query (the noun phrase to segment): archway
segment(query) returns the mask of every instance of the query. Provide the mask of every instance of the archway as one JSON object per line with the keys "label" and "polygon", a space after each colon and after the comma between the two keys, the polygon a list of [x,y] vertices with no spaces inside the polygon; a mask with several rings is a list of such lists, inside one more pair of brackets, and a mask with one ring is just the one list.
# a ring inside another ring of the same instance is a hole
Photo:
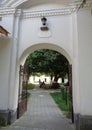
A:
{"label": "archway", "polygon": [[20,64],[24,64],[25,60],[28,55],[36,50],[41,49],[49,49],[54,50],[60,53],[66,57],[66,58],[69,62],[69,64],[72,64],[72,58],[71,54],[69,54],[68,50],[66,50],[63,48],[57,45],[49,43],[38,43],[40,44],[36,44],[31,46],[24,50],[20,57],[19,58],[19,62]]}
{"label": "archway", "polygon": [[71,66],[72,62],[72,59],[70,55],[68,54],[66,50],[56,45],[47,43],[42,43],[44,44],[40,43],[42,44],[37,44],[30,47],[25,50],[24,51],[21,56],[20,59],[20,65],[24,65],[26,59],[30,53],[32,53],[37,50],[42,49],[49,49],[54,50],[64,55],[68,61],[69,63],[69,87],[70,85],[69,89],[70,87],[69,91],[71,99],[70,102],[71,105],[70,110],[72,121],[73,122],[74,122],[73,111],[73,102],[72,97],[73,99],[72,94],[72,64]]}

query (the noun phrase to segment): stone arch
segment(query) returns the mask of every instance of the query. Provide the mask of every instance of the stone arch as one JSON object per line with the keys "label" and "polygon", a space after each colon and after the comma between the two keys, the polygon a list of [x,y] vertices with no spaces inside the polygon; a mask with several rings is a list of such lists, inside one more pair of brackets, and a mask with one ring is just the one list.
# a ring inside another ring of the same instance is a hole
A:
{"label": "stone arch", "polygon": [[68,60],[71,65],[72,63],[72,57],[69,53],[68,51],[67,51],[63,48],[57,45],[52,44],[50,43],[51,44],[47,43],[38,43],[40,44],[36,44],[31,46],[25,50],[24,51],[21,55],[19,59],[19,63],[21,64],[25,64],[24,63],[28,55],[33,52],[39,49],[49,49],[54,50],[60,53],[65,56],[67,60]]}

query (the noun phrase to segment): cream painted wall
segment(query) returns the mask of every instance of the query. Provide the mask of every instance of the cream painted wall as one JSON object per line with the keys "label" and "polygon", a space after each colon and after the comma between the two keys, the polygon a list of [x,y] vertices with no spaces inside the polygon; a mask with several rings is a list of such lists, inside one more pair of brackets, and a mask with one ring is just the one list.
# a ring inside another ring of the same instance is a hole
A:
{"label": "cream painted wall", "polygon": [[92,115],[92,17],[91,10],[80,10],[78,13],[77,17],[78,27],[78,43],[79,55],[78,59],[79,57],[79,81],[80,97],[80,113],[83,115]]}
{"label": "cream painted wall", "polygon": [[[71,15],[67,15],[65,16],[59,16],[47,17],[47,22],[51,35],[47,36],[48,37],[43,37],[39,36],[39,34],[42,35],[44,34],[45,36],[45,32],[41,32],[40,29],[40,28],[42,25],[40,16],[39,18],[35,18],[23,19],[21,21],[20,36],[21,38],[19,42],[20,43],[19,54],[19,59],[25,50],[26,49],[33,45],[41,44],[46,43],[54,45],[60,46],[68,52],[71,57],[72,55],[72,43],[73,45],[72,38],[72,17]],[[48,33],[47,31],[46,33]]]}
{"label": "cream painted wall", "polygon": [[8,38],[0,38],[0,107],[1,111],[2,109],[6,109],[4,110],[8,109],[8,105],[9,101],[8,102],[9,97],[8,99],[9,93],[9,79],[10,81],[9,77],[10,78],[9,74],[10,68],[10,58],[11,48],[10,39]]}

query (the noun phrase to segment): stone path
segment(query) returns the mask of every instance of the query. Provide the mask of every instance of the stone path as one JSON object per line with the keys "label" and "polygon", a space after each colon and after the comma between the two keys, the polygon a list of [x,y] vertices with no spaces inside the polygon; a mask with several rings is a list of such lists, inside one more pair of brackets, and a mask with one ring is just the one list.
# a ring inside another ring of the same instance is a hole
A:
{"label": "stone path", "polygon": [[18,120],[10,126],[5,128],[0,129],[2,130],[74,130],[74,126],[72,125],[70,120],[66,118],[57,106],[52,98],[49,94],[49,91],[44,90],[34,89],[35,90],[31,90],[31,98],[29,100],[28,105],[28,109],[26,113]]}

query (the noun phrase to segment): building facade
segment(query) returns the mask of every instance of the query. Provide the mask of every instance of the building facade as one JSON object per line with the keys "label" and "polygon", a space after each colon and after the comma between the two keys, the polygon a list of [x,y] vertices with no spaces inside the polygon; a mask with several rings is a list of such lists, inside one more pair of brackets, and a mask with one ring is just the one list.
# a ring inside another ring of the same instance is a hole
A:
{"label": "building facade", "polygon": [[[84,130],[84,128],[88,129],[92,128],[92,83],[92,34],[92,0],[88,0],[84,1],[80,0],[50,0],[44,1],[46,0],[41,0],[37,1],[31,0],[1,0],[0,5],[0,23],[9,33],[8,37],[0,33],[0,114],[4,116],[8,120],[10,113],[11,117],[11,122],[16,120],[17,111],[18,103],[18,98],[19,76],[19,66],[24,64],[25,60],[28,55],[36,50],[41,49],[50,49],[55,50],[59,52],[64,55],[72,66],[72,77],[73,97],[74,119],[75,126],[76,130]],[[47,29],[41,30],[41,27],[45,28],[41,20],[44,16],[47,21],[45,20]]]}

